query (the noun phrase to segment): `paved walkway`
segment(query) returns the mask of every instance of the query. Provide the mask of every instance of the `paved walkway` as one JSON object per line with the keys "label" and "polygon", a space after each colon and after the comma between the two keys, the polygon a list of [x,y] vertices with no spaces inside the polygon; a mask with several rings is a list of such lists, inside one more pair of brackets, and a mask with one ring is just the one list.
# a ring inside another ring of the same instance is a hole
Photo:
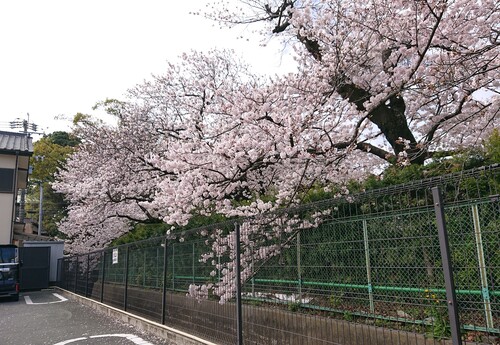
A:
{"label": "paved walkway", "polygon": [[129,325],[117,321],[86,306],[80,304],[59,294],[54,290],[48,290],[21,293],[18,303],[0,299],[0,344],[19,345],[132,345],[167,345],[168,341],[138,331]]}

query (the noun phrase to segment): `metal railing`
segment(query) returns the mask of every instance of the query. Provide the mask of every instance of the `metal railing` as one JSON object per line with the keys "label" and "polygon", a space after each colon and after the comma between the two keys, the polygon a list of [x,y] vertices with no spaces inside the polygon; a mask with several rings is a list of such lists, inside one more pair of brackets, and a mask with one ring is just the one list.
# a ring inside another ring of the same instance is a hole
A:
{"label": "metal railing", "polygon": [[[339,199],[324,201],[257,217],[236,220],[165,237],[152,239],[86,254],[60,259],[61,287],[221,344],[440,344],[444,338],[455,344],[472,343],[497,344],[500,336],[500,167],[497,165],[352,195]],[[242,263],[236,273],[244,273],[242,287],[225,303],[220,305],[218,296],[209,292],[203,301],[186,296],[191,285],[217,284],[226,279],[224,269],[230,268],[235,256],[234,250],[223,251],[204,260],[217,241],[225,240],[229,248],[237,230],[241,236]],[[271,255],[259,256],[256,248],[274,248]],[[437,189],[443,200],[436,200]]]}

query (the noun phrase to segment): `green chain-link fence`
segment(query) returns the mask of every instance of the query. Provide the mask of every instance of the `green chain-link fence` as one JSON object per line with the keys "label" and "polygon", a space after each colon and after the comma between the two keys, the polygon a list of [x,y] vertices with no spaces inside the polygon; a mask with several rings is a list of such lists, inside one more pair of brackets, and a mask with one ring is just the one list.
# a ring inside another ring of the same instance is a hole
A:
{"label": "green chain-link fence", "polygon": [[[241,269],[247,272],[243,286],[243,332],[246,344],[270,343],[277,338],[285,344],[400,344],[403,338],[412,340],[405,343],[420,344],[437,343],[451,334],[441,252],[431,188],[438,185],[443,193],[453,275],[463,342],[498,343],[500,335],[500,207],[499,199],[500,167],[496,165],[485,168],[358,194],[253,218],[238,220],[163,238],[149,240],[85,255],[64,259],[61,287],[128,310],[220,343],[235,343],[237,323],[233,300],[221,305],[216,295],[208,294],[208,300],[199,301],[185,296],[191,285],[216,284],[224,280],[224,270],[231,267],[234,251],[224,251],[210,255],[208,260],[201,259],[215,248],[214,244],[233,232],[235,223],[241,224],[242,252],[247,253]],[[256,255],[263,248],[272,248],[269,255]],[[230,247],[230,241],[222,243]]]}

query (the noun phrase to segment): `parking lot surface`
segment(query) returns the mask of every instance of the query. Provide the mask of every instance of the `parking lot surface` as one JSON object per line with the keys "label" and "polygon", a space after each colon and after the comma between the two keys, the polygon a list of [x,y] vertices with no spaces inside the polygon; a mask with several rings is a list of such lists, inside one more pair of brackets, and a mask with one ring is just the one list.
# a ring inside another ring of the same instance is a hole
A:
{"label": "parking lot surface", "polygon": [[57,290],[47,290],[21,293],[19,301],[15,302],[0,299],[0,344],[5,345],[92,345],[163,345],[170,344],[165,340],[139,331],[128,325],[111,318],[77,302],[57,294]]}

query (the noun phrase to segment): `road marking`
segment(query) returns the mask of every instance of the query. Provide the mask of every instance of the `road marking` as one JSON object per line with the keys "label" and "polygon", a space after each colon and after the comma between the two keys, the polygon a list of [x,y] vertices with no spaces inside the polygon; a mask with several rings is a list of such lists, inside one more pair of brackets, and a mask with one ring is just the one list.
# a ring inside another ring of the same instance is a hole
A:
{"label": "road marking", "polygon": [[30,296],[26,295],[24,297],[26,304],[38,305],[45,304],[49,304],[60,303],[68,300],[68,299],[56,293],[53,293],[53,295],[59,299],[58,301],[46,302],[35,303],[31,300]]}
{"label": "road marking", "polygon": [[94,338],[116,337],[126,338],[128,340],[132,341],[134,344],[139,345],[153,345],[153,344],[139,337],[132,334],[107,334],[103,335],[98,335],[86,337],[77,338],[64,341],[54,344],[55,345],[64,345],[75,342]]}
{"label": "road marking", "polygon": [[132,334],[112,334],[108,335],[102,335],[90,336],[90,338],[112,337],[120,337],[125,338],[133,342],[134,344],[139,345],[153,345],[153,344],[147,341],[146,341],[139,337]]}
{"label": "road marking", "polygon": [[85,340],[89,338],[86,337],[80,337],[82,338],[77,338],[61,342],[60,342],[54,345],[63,345],[74,342],[82,340]]}
{"label": "road marking", "polygon": [[[68,299],[56,293],[53,293],[53,295],[61,300],[61,302],[67,301]],[[53,303],[57,303],[58,301],[56,302],[50,302]]]}

